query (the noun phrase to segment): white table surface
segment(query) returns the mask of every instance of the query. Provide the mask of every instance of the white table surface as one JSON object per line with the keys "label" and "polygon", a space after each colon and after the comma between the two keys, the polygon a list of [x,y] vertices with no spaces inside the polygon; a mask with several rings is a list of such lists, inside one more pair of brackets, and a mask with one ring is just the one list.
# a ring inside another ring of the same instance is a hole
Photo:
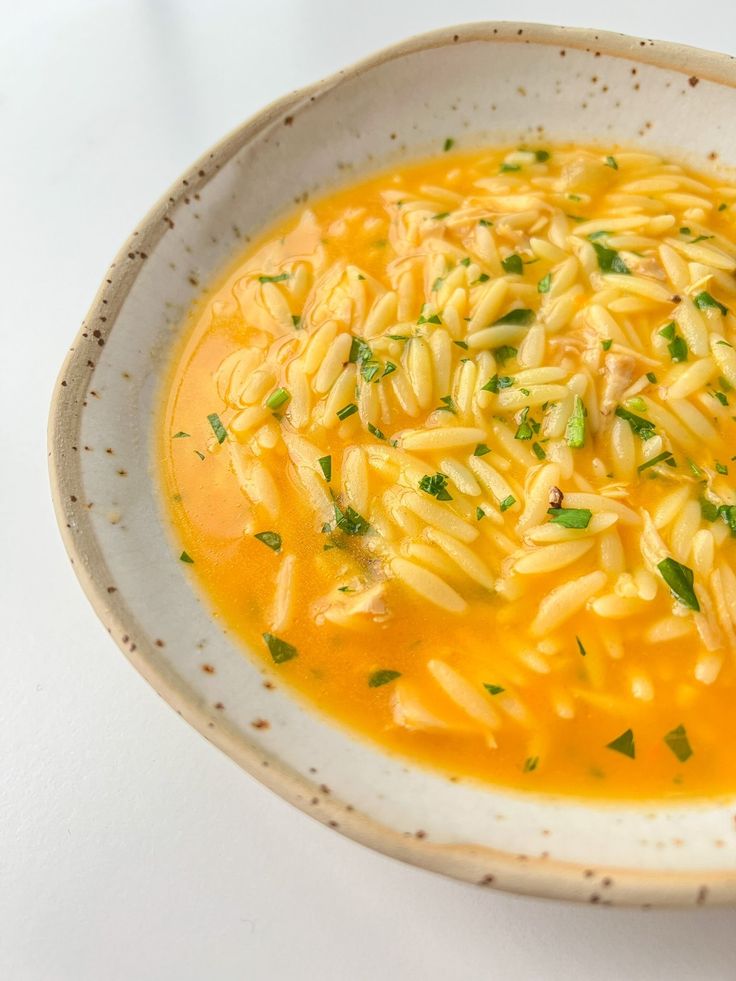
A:
{"label": "white table surface", "polygon": [[47,487],[45,440],[47,405],[58,367],[109,261],[126,234],[158,195],[202,150],[266,102],[403,36],[441,25],[486,18],[553,21],[684,41],[736,53],[736,7],[721,0],[616,0],[612,3],[445,0],[225,2],[221,0],[0,0],[0,401],[0,637],[0,977],[6,981],[231,981],[374,981],[505,979],[734,979],[736,911],[644,912],[578,907],[498,894],[440,878],[370,852],[313,822],[252,780],[177,717],[139,677],[110,641],[77,586],[57,535]]}

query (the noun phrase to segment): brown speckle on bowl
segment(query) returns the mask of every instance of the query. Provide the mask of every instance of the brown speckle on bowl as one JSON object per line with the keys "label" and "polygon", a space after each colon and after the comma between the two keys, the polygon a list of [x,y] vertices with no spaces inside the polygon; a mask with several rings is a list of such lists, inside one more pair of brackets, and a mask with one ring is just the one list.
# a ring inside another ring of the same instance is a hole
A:
{"label": "brown speckle on bowl", "polygon": [[294,117],[291,115],[287,115],[284,119],[284,125],[287,126],[292,126]]}
{"label": "brown speckle on bowl", "polygon": [[209,663],[201,664],[201,669],[204,673],[211,674],[215,674],[215,667]]}
{"label": "brown speckle on bowl", "polygon": [[113,593],[117,592],[117,588],[114,586],[108,586],[107,589],[108,594],[113,594]]}
{"label": "brown speckle on bowl", "polygon": [[702,885],[699,889],[696,898],[696,905],[704,905],[706,902],[708,894],[708,886]]}
{"label": "brown speckle on bowl", "polygon": [[689,86],[693,87],[697,86],[700,80],[697,76],[691,76],[688,80]]}
{"label": "brown speckle on bowl", "polygon": [[259,730],[266,730],[270,728],[270,723],[266,720],[261,718],[257,718],[251,722],[252,728]]}
{"label": "brown speckle on bowl", "polygon": [[218,710],[224,710],[225,706],[222,702],[217,702],[214,704],[214,708]]}
{"label": "brown speckle on bowl", "polygon": [[163,648],[165,645],[164,641],[160,639],[156,639],[155,642],[155,646],[160,647],[158,648]]}
{"label": "brown speckle on bowl", "polygon": [[491,886],[495,880],[495,876],[492,874],[486,874],[483,878],[478,881],[478,885],[483,886]]}

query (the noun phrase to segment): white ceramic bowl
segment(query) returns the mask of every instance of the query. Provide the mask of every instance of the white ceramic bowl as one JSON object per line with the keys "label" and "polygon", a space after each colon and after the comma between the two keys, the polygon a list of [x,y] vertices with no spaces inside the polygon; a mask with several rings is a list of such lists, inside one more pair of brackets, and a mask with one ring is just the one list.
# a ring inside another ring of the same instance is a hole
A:
{"label": "white ceramic bowl", "polygon": [[[546,138],[635,143],[688,158],[695,163],[736,162],[736,68],[732,58],[665,43],[549,26],[486,23],[449,28],[409,40],[263,110],[202,157],[150,212],[115,259],[61,372],[52,407],[50,434],[52,484],[58,517],[73,566],[96,611],[123,652],[171,705],[251,774],[309,814],[359,841],[395,857],[477,883],[520,892],[613,904],[701,904],[736,900],[736,834],[733,803],[619,805],[522,795],[449,780],[362,742],[301,704],[285,688],[265,689],[263,662],[249,658],[209,615],[169,535],[156,488],[152,432],[164,374],[176,334],[191,302],[249,235],[281,215],[303,197],[387,163],[437,151],[448,135],[461,147],[487,142]],[[268,730],[251,726],[258,717],[270,721]]]}

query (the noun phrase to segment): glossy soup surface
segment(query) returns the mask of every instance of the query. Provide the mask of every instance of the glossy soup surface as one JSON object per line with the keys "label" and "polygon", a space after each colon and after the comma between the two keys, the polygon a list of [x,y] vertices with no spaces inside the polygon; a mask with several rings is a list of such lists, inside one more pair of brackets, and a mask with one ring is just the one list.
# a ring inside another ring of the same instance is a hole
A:
{"label": "glossy soup surface", "polygon": [[313,202],[246,248],[223,279],[207,290],[192,312],[167,384],[161,433],[162,485],[185,565],[204,590],[217,617],[261,655],[273,678],[297,689],[319,709],[384,746],[456,777],[470,776],[515,788],[610,797],[690,796],[734,791],[736,595],[736,318],[736,186],[652,155],[612,149],[546,145],[532,150],[505,147],[460,154],[452,149],[419,164],[397,168]]}

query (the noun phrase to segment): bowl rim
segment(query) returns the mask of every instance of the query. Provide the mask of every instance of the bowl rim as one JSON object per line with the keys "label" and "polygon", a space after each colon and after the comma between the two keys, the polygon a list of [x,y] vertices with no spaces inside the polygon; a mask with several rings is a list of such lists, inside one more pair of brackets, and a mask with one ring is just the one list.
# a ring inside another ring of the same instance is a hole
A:
{"label": "bowl rim", "polygon": [[679,872],[609,867],[585,868],[580,864],[547,858],[521,856],[470,844],[442,845],[408,836],[379,823],[333,796],[316,808],[308,803],[319,790],[317,783],[303,777],[228,723],[217,720],[164,664],[150,635],[138,624],[122,593],[103,584],[111,581],[89,510],[78,504],[76,494],[83,485],[81,454],[69,450],[78,444],[84,397],[96,367],[88,359],[87,342],[93,326],[96,342],[103,346],[148,254],[167,231],[167,218],[186,197],[205,185],[242,147],[309,99],[315,100],[335,87],[389,61],[434,48],[479,41],[495,43],[529,43],[595,52],[679,72],[694,85],[702,78],[736,88],[736,58],[673,42],[655,41],[612,32],[510,21],[490,21],[448,26],[394,43],[342,70],[273,101],[232,130],[197,159],[154,204],[116,254],[65,359],[55,383],[48,422],[48,464],[53,505],[64,545],[77,577],[94,610],[128,660],[161,697],[206,738],[252,776],[305,813],[366,846],[400,860],[465,881],[527,895],[594,902],[604,901],[593,887],[593,875],[616,878],[616,905],[712,905],[736,902],[736,871]]}

